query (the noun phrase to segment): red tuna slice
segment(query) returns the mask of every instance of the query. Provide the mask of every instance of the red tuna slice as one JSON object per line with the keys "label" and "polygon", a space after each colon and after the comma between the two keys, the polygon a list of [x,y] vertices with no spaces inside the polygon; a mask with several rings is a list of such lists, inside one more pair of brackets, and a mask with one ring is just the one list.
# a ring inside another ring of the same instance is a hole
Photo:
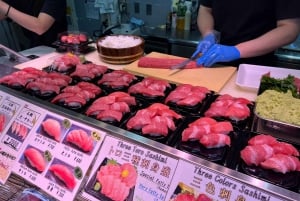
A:
{"label": "red tuna slice", "polygon": [[98,115],[101,111],[108,110],[109,110],[110,106],[111,105],[103,104],[93,104],[87,109],[88,110],[84,113],[89,116],[94,115]]}
{"label": "red tuna slice", "polygon": [[91,92],[95,94],[96,95],[100,94],[101,92],[101,88],[100,88],[94,84],[86,82],[80,82],[76,85],[79,87],[84,90],[90,91]]}
{"label": "red tuna slice", "polygon": [[22,69],[21,72],[25,72],[30,74],[34,74],[38,76],[46,76],[47,74],[46,72],[36,68],[32,67],[26,67]]}
{"label": "red tuna slice", "polygon": [[299,151],[292,145],[288,143],[282,142],[278,142],[276,143],[271,145],[274,150],[274,153],[277,154],[281,154],[292,155],[298,157],[299,155]]}
{"label": "red tuna slice", "polygon": [[143,84],[138,83],[134,85],[129,88],[128,92],[131,94],[141,94],[145,96],[151,97],[164,96],[164,92],[160,91],[154,90],[150,88],[145,87]]}
{"label": "red tuna slice", "polygon": [[195,201],[195,199],[194,194],[186,193],[181,193],[177,194],[173,200],[174,201]]}
{"label": "red tuna slice", "polygon": [[52,173],[64,183],[68,189],[73,190],[76,185],[76,181],[74,176],[72,172],[71,172],[69,168],[64,165],[58,164],[53,164],[55,165],[51,165],[49,169]]}
{"label": "red tuna slice", "polygon": [[46,83],[41,82],[37,82],[33,81],[35,82],[31,82],[26,85],[26,88],[34,91],[39,90],[41,94],[52,93],[54,93],[59,94],[60,90],[60,87],[56,85],[50,85]]}
{"label": "red tuna slice", "polygon": [[78,68],[78,66],[77,64],[76,70],[72,73],[69,75],[72,77],[78,77],[82,79],[83,80],[91,80],[95,78],[97,76],[95,75],[91,72],[90,72],[86,69],[82,69]]}
{"label": "red tuna slice", "polygon": [[116,102],[124,102],[131,106],[132,105],[136,105],[136,102],[135,97],[129,95],[128,93],[124,92],[116,91],[118,92],[114,92],[108,95],[111,96],[115,97]]}
{"label": "red tuna slice", "polygon": [[81,129],[76,129],[78,130],[73,130],[68,133],[67,137],[67,141],[75,145],[82,150],[86,152],[92,151],[94,146],[94,142],[91,136],[88,135],[85,131]]}
{"label": "red tuna slice", "polygon": [[203,194],[199,194],[195,201],[214,201],[207,196],[208,195]]}
{"label": "red tuna slice", "polygon": [[51,72],[46,75],[44,76],[52,79],[58,79],[56,78],[61,79],[62,79],[66,81],[67,83],[71,83],[72,79],[70,76],[66,75],[56,72]]}
{"label": "red tuna slice", "polygon": [[94,64],[92,65],[90,66],[92,67],[89,67],[88,71],[92,73],[97,76],[99,76],[105,73],[105,71],[106,73],[108,69],[107,66],[100,65]]}
{"label": "red tuna slice", "polygon": [[266,169],[270,169],[276,172],[279,172],[284,174],[291,171],[300,171],[300,163],[299,159],[293,156],[286,155],[282,154],[277,154],[260,163],[261,167],[265,168]]}
{"label": "red tuna slice", "polygon": [[218,122],[214,119],[209,117],[202,117],[189,124],[189,126],[190,126],[199,125],[197,126],[204,125],[213,125],[217,123]]}
{"label": "red tuna slice", "polygon": [[270,146],[266,144],[262,144],[264,145],[249,145],[244,148],[240,153],[241,157],[245,163],[249,166],[253,165],[257,166],[262,162],[271,157],[274,153],[273,148]]}
{"label": "red tuna slice", "polygon": [[137,175],[138,177],[137,172],[135,168],[132,164],[128,163],[125,163],[121,165],[121,178],[122,182],[123,182],[130,188],[134,187],[136,185]]}
{"label": "red tuna slice", "polygon": [[52,99],[51,102],[52,103],[62,102],[65,101],[66,98],[71,97],[75,95],[74,93],[68,93],[67,92],[59,94]]}
{"label": "red tuna slice", "polygon": [[97,116],[96,118],[103,121],[116,121],[120,122],[123,116],[123,113],[118,111],[112,110],[103,110],[105,111],[100,111]]}
{"label": "red tuna slice", "polygon": [[95,98],[96,96],[93,92],[86,90],[82,90],[75,95],[81,97],[87,101],[89,101],[91,99]]}
{"label": "red tuna slice", "polygon": [[127,103],[123,102],[116,102],[112,104],[111,103],[110,108],[111,110],[118,111],[124,113],[130,112],[130,109]]}
{"label": "red tuna slice", "polygon": [[118,164],[110,163],[106,164],[108,165],[103,166],[102,165],[97,173],[96,178],[101,184],[101,181],[102,177],[107,175],[111,175],[115,178],[120,177],[122,169],[121,168]]}
{"label": "red tuna slice", "polygon": [[187,97],[176,102],[177,105],[186,106],[194,106],[200,103],[201,103],[201,102],[205,96],[203,94],[203,97],[197,96],[196,96],[193,94],[189,95]]}
{"label": "red tuna slice", "polygon": [[250,115],[250,110],[248,106],[244,104],[236,103],[233,104],[227,108],[227,109],[224,116],[230,118],[230,119],[238,121],[243,120],[249,117]]}
{"label": "red tuna slice", "polygon": [[151,124],[145,125],[142,129],[142,133],[144,134],[148,134],[152,136],[167,136],[168,134],[168,126],[166,124],[162,124],[159,122],[152,121]]}
{"label": "red tuna slice", "polygon": [[46,167],[46,163],[44,158],[41,152],[38,150],[34,148],[28,148],[24,151],[24,155],[29,162],[31,166],[40,172],[42,172],[44,171]]}
{"label": "red tuna slice", "polygon": [[41,123],[43,124],[41,124],[45,132],[52,137],[57,141],[60,141],[61,130],[61,126],[59,122],[60,121],[58,121],[54,119],[49,118],[47,119],[46,120]]}
{"label": "red tuna slice", "polygon": [[146,125],[151,124],[152,115],[145,109],[141,110],[139,110],[136,114],[136,115],[129,119],[129,120],[126,125],[126,126],[128,129],[132,129],[139,130]]}
{"label": "red tuna slice", "polygon": [[64,99],[64,103],[68,105],[66,106],[73,107],[80,107],[85,105],[87,100],[85,98],[78,96],[80,95],[74,95],[76,96],[67,97]]}
{"label": "red tuna slice", "polygon": [[67,83],[64,79],[60,78],[55,78],[55,79],[48,77],[41,77],[37,79],[36,78],[35,82],[40,82],[45,83],[51,85],[55,85],[61,87],[67,86],[68,85],[68,81]]}
{"label": "red tuna slice", "polygon": [[210,127],[212,133],[227,134],[229,134],[232,130],[233,132],[233,127],[231,123],[232,122],[224,121],[222,122],[217,122]]}
{"label": "red tuna slice", "polygon": [[196,140],[200,140],[204,135],[209,134],[210,130],[210,126],[208,125],[204,125],[200,126],[194,125],[195,126],[190,126],[183,131],[182,134],[182,141],[186,141],[191,140],[191,141]]}
{"label": "red tuna slice", "polygon": [[28,82],[28,79],[24,77],[20,77],[13,75],[8,75],[6,76],[5,76],[1,78],[0,77],[0,82],[1,84],[5,84],[9,86],[20,86],[24,87]]}
{"label": "red tuna slice", "polygon": [[0,114],[0,132],[2,132],[3,131],[5,126],[6,118],[4,114]]}
{"label": "red tuna slice", "polygon": [[129,194],[129,187],[127,187],[125,183],[122,182],[120,178],[116,179],[115,179],[113,183],[112,190],[108,196],[109,197],[113,200],[117,201],[121,201],[126,200],[126,199]]}
{"label": "red tuna slice", "polygon": [[199,142],[207,148],[215,148],[224,147],[226,145],[230,146],[231,142],[230,137],[228,135],[220,134],[210,134],[202,136],[202,137]]}
{"label": "red tuna slice", "polygon": [[[149,68],[153,68],[168,69],[175,65],[176,65],[184,61],[185,61],[185,59],[179,58],[158,58],[145,56],[145,57],[140,58],[138,62],[138,67]],[[192,61],[186,65],[185,68],[197,68],[197,65],[195,61]]]}
{"label": "red tuna slice", "polygon": [[257,135],[251,138],[248,142],[249,145],[259,145],[266,144],[271,145],[276,144],[278,143],[276,138],[270,135],[260,134],[261,135]]}

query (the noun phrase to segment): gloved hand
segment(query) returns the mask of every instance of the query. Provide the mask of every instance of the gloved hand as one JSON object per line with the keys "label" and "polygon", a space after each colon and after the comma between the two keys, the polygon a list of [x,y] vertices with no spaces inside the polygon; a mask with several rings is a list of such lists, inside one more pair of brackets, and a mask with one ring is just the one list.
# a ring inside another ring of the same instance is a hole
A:
{"label": "gloved hand", "polygon": [[215,44],[204,54],[198,59],[197,60],[197,65],[200,66],[204,66],[209,67],[218,62],[227,62],[235,60],[240,58],[240,53],[238,49],[236,47],[232,46],[228,46],[217,44]]}
{"label": "gloved hand", "polygon": [[204,54],[212,45],[216,44],[218,39],[217,39],[215,34],[213,33],[211,33],[207,35],[201,40],[200,40],[197,46],[196,50],[193,54],[192,57],[197,57],[200,53]]}

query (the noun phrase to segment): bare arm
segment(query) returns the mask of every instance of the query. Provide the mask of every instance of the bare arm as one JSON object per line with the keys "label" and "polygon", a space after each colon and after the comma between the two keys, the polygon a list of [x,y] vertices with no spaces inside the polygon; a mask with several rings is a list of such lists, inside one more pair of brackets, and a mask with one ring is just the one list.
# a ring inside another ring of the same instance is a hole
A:
{"label": "bare arm", "polygon": [[[41,13],[36,17],[31,16],[27,14],[21,12],[12,7],[11,6],[8,16],[10,18],[18,24],[27,29],[40,35],[44,33],[52,26],[55,21],[55,19],[51,16],[45,13]],[[0,0],[0,19],[4,18],[8,8],[8,5],[4,2]]]}
{"label": "bare arm", "polygon": [[203,36],[205,36],[210,33],[213,32],[214,28],[214,20],[212,14],[212,10],[211,8],[200,5],[198,12],[198,16],[197,20],[198,28],[202,35]]}
{"label": "bare arm", "polygon": [[291,43],[295,40],[300,32],[300,20],[299,18],[297,19],[289,19],[281,20],[277,22],[277,27],[274,29],[255,39],[238,44],[236,47],[240,52],[241,58],[246,58],[263,55],[270,52],[275,50],[278,48]]}

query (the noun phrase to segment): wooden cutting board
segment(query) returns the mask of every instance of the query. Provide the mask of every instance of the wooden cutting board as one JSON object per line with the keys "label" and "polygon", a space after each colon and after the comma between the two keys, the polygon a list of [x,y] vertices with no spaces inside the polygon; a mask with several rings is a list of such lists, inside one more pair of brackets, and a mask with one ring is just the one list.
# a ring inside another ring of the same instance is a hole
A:
{"label": "wooden cutting board", "polygon": [[[150,68],[146,68],[138,67],[138,60],[124,67],[124,70],[126,70],[137,75],[146,76],[144,77],[151,76],[157,78],[166,80],[171,83],[180,84],[191,84],[197,86],[203,86],[207,88],[216,92],[219,92],[231,77],[236,71],[236,67],[224,66],[225,67],[211,68],[185,69],[175,74],[171,75],[172,71],[173,72],[177,70],[164,69]],[[156,52],[152,52],[145,56],[160,58],[181,58],[176,56]]]}

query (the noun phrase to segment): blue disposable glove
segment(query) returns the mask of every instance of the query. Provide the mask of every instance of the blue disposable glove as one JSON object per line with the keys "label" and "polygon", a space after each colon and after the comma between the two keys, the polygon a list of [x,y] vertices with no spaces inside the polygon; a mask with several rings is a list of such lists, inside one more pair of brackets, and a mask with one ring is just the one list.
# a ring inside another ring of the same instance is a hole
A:
{"label": "blue disposable glove", "polygon": [[212,45],[216,44],[217,40],[216,35],[213,33],[211,33],[207,35],[201,40],[200,40],[197,46],[196,50],[193,54],[192,57],[195,58],[201,53],[204,54]]}
{"label": "blue disposable glove", "polygon": [[200,66],[204,66],[209,67],[218,62],[227,62],[235,60],[240,58],[240,53],[238,49],[236,47],[232,46],[228,46],[217,44],[215,44],[204,54],[198,59],[197,60],[197,65]]}

